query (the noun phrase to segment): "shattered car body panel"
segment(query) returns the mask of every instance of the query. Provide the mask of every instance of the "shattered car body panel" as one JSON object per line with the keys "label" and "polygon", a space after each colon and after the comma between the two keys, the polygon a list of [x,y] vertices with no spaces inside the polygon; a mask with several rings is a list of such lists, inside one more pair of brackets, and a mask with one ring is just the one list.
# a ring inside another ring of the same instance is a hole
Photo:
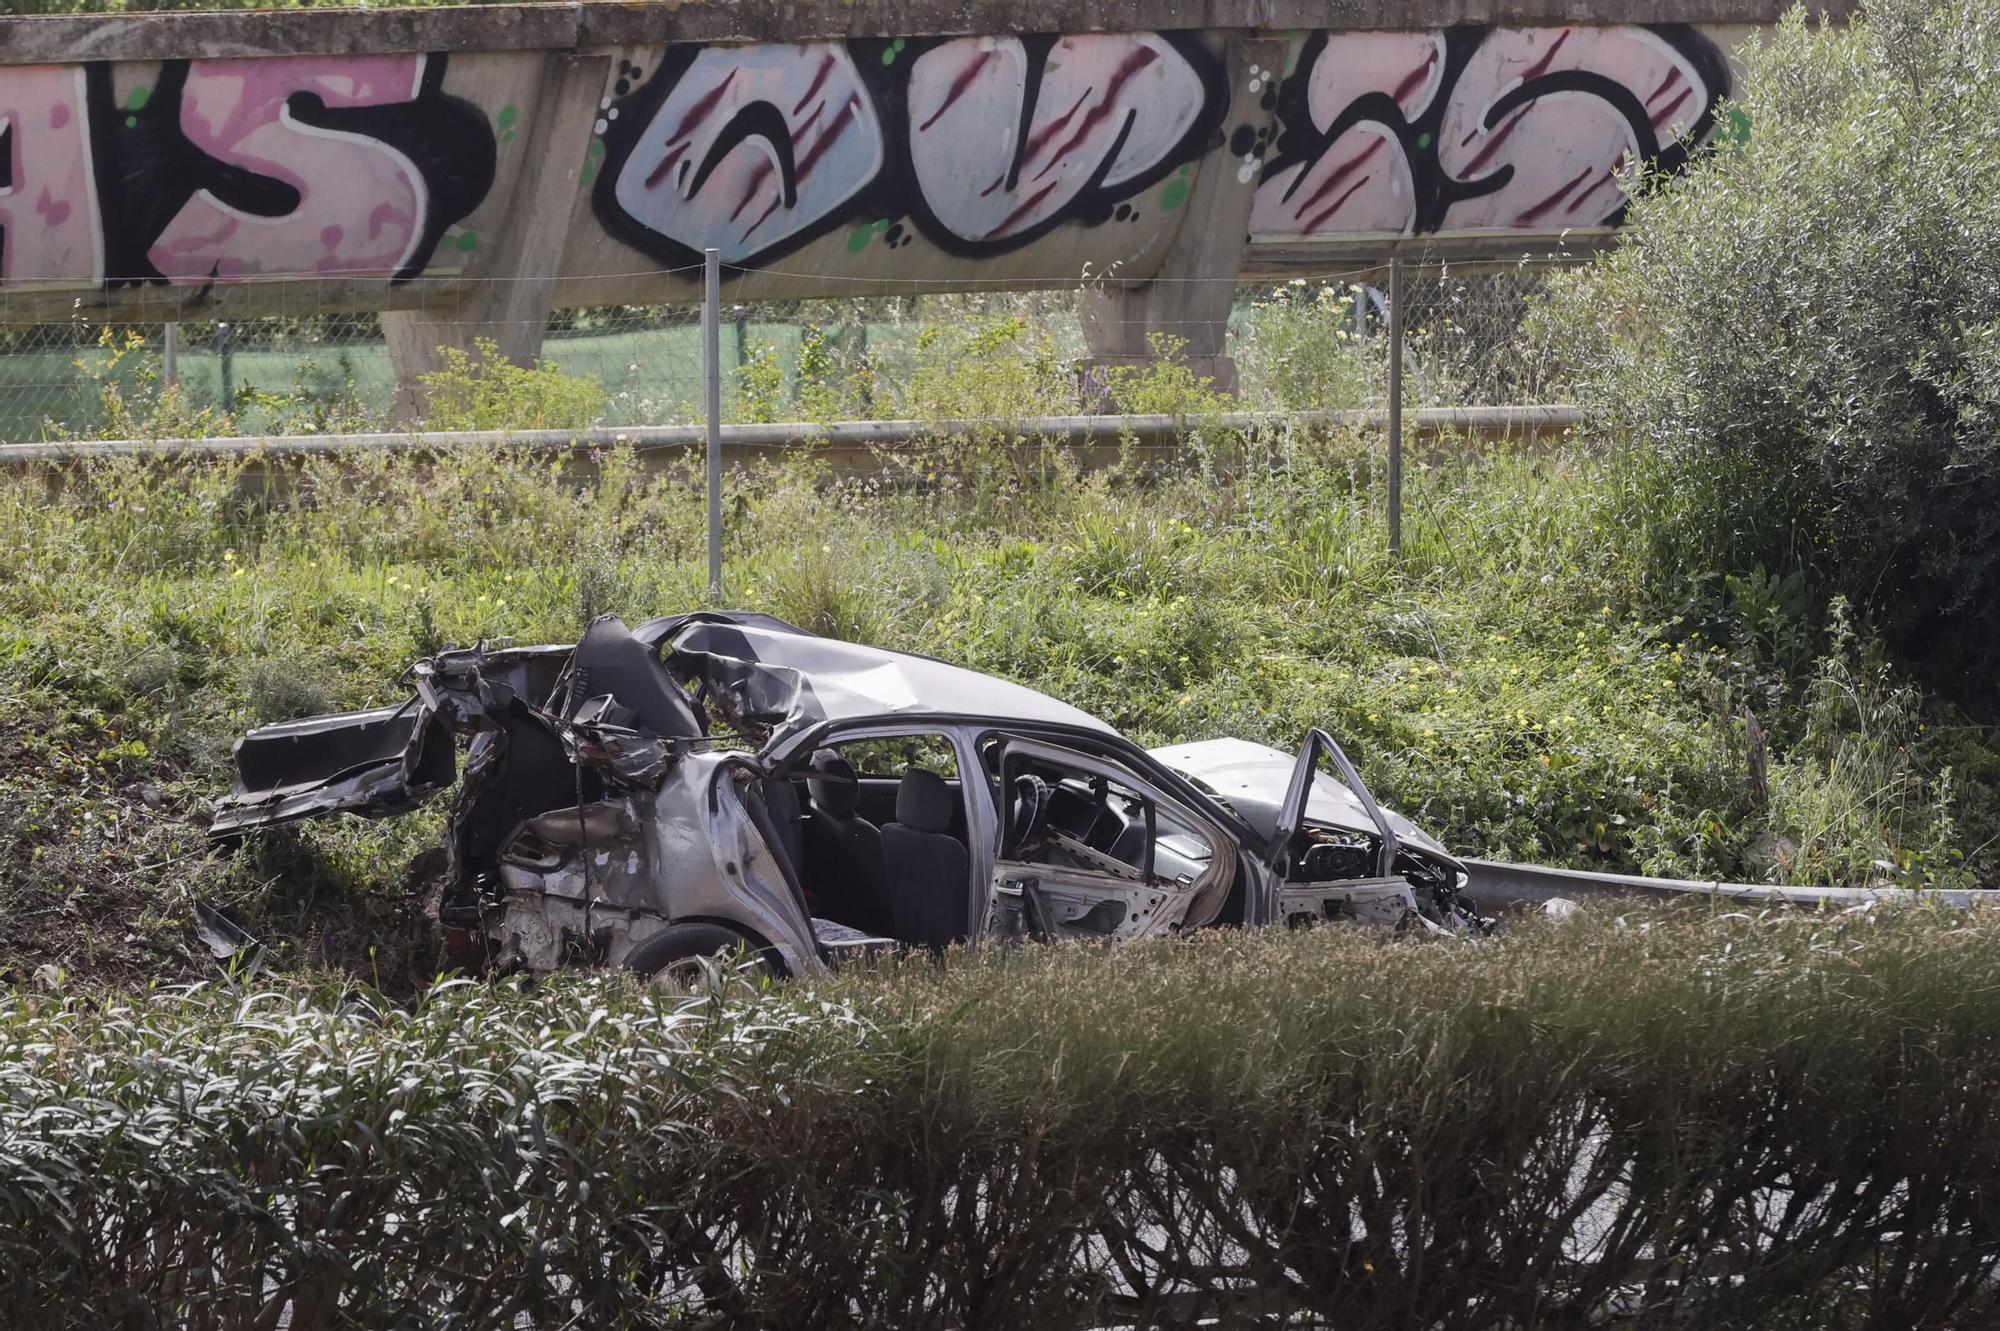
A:
{"label": "shattered car body panel", "polygon": [[1108,732],[1112,729],[1090,714],[1024,687],[926,657],[809,635],[766,616],[734,615],[651,621],[635,632],[643,642],[652,634],[672,637],[671,667],[681,676],[713,690],[738,722],[767,729],[773,745],[830,723],[945,715],[979,716]]}
{"label": "shattered car body panel", "polygon": [[226,834],[251,826],[267,826],[337,812],[381,816],[408,811],[425,795],[451,784],[457,775],[455,750],[450,735],[431,714],[406,702],[403,706],[312,718],[264,727],[241,738],[233,749],[238,789],[222,802],[211,833]]}
{"label": "shattered car body panel", "polygon": [[488,913],[487,932],[497,946],[493,959],[499,966],[549,970],[569,958],[579,944],[589,944],[582,958],[621,966],[636,945],[675,919],[730,919],[775,953],[788,973],[812,969],[817,952],[811,923],[745,803],[740,756],[716,753],[688,753],[651,789],[631,786],[583,808],[553,810],[523,824],[499,858],[503,910]]}
{"label": "shattered car body panel", "polygon": [[[544,971],[578,962],[653,970],[691,948],[736,939],[781,973],[809,974],[852,952],[1024,936],[1117,942],[1217,925],[1333,920],[1473,933],[1483,925],[1460,895],[1464,869],[1429,836],[1376,805],[1336,743],[1316,730],[1297,756],[1231,739],[1145,751],[1090,714],[1029,689],[929,658],[813,636],[762,614],[701,612],[627,626],[611,616],[594,622],[576,645],[445,652],[411,667],[415,695],[402,705],[261,727],[237,742],[235,784],[217,806],[214,836],[343,811],[378,816],[403,812],[458,777],[440,918],[499,967]],[[856,767],[849,756],[907,752],[901,773]]]}

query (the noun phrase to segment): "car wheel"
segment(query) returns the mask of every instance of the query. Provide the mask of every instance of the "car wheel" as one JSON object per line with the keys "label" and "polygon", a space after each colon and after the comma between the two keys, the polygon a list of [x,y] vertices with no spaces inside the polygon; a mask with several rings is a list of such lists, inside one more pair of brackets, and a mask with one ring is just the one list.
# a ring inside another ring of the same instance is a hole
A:
{"label": "car wheel", "polygon": [[702,991],[709,987],[711,975],[729,975],[745,956],[756,963],[759,973],[778,979],[783,974],[782,963],[770,949],[761,947],[745,935],[727,926],[705,922],[674,923],[641,941],[626,957],[624,967],[653,984],[685,991]]}

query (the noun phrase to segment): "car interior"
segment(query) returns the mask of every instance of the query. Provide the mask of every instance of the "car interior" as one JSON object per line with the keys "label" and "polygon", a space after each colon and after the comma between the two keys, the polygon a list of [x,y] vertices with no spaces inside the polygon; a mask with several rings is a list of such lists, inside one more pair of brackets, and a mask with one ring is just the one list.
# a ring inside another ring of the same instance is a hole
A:
{"label": "car interior", "polygon": [[1172,821],[1152,800],[1133,788],[1099,774],[1010,753],[1000,776],[1009,795],[1009,809],[1001,858],[1007,861],[1077,869],[1137,881],[1156,879],[1192,881],[1205,870],[1213,851],[1206,839]]}
{"label": "car interior", "polygon": [[813,916],[874,937],[937,950],[970,937],[969,895],[971,870],[965,802],[949,743],[943,736],[907,736],[819,749],[787,785],[804,787],[797,820],[800,878]]}
{"label": "car interior", "polygon": [[469,786],[452,821],[450,885],[440,915],[461,922],[474,922],[497,877],[497,860],[510,829],[551,810],[602,799],[603,783],[595,773],[573,767],[558,735],[526,702],[547,699],[550,709],[573,718],[590,700],[608,696],[614,701],[598,715],[611,723],[640,727],[665,736],[694,736],[704,732],[703,720],[655,656],[614,616],[602,616],[590,624],[579,642],[567,673],[555,675],[559,659],[530,661],[492,682],[506,684],[506,700],[491,717],[497,733],[476,738],[465,763],[468,776],[491,768],[487,778]]}

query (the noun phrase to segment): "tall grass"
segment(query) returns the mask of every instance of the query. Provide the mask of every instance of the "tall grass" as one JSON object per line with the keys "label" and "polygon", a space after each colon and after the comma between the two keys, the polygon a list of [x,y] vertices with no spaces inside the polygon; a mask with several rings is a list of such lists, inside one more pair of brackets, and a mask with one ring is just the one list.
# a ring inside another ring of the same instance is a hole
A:
{"label": "tall grass", "polygon": [[[729,600],[824,631],[938,655],[1070,698],[1150,743],[1231,734],[1290,747],[1310,725],[1330,725],[1384,795],[1461,852],[1674,873],[1963,884],[1988,874],[1997,780],[1987,734],[1900,686],[1849,639],[1837,648],[1842,689],[1813,693],[1753,637],[1704,636],[1687,623],[1656,623],[1607,510],[1622,464],[1577,448],[1539,456],[1454,447],[1412,465],[1404,558],[1386,556],[1378,448],[1364,436],[1211,439],[1171,475],[1081,474],[1059,450],[1025,467],[998,441],[942,446],[908,463],[911,486],[832,481],[811,458],[732,476],[726,505]],[[23,973],[48,960],[136,975],[191,966],[179,929],[192,895],[215,897],[288,956],[394,970],[412,959],[408,862],[435,834],[435,823],[326,824],[262,840],[233,860],[203,850],[204,804],[226,785],[228,742],[247,724],[316,709],[395,700],[404,663],[448,643],[573,639],[587,610],[641,618],[705,603],[701,499],[694,478],[612,449],[586,471],[549,457],[474,451],[425,460],[369,456],[297,465],[108,463],[0,478],[0,958]],[[1841,738],[1891,704],[1897,719],[1854,746]],[[1745,716],[1758,720],[1768,750],[1753,755]]]}
{"label": "tall grass", "polygon": [[821,984],[677,999],[596,977],[537,986],[444,985],[407,1011],[363,990],[205,988],[107,997],[16,993],[0,999],[0,1319],[14,1325],[328,1326],[960,1326],[1269,1325],[1308,1312],[1353,1331],[1593,1326],[1614,1309],[1636,1327],[1899,1328],[1990,1325],[2000,1242],[1988,1199],[2000,1182],[1993,1105],[2000,1102],[2000,924],[1915,913],[1636,916],[1527,927],[1486,946],[1440,946],[1337,931],[1203,937],[1119,951],[1043,947],[899,964]]}

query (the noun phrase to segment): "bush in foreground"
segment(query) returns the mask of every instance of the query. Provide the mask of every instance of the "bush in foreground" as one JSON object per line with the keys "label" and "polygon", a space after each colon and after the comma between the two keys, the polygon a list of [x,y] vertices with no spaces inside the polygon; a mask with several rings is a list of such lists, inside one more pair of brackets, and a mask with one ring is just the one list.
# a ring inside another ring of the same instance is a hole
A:
{"label": "bush in foreground", "polygon": [[534,989],[446,985],[406,1012],[369,995],[271,991],[0,999],[0,1323],[41,1326],[168,1325],[317,1327],[794,1326],[990,1327],[1265,1325],[1308,1311],[1345,1330],[1580,1326],[1614,1308],[1643,1326],[1874,1328],[1985,1326],[2000,1310],[2000,1133],[2000,920],[1909,914],[1633,917],[1529,926],[1487,946],[1442,946],[1339,931],[1207,937],[1115,953],[1038,949],[887,968],[812,986],[681,1000],[583,977]]}

